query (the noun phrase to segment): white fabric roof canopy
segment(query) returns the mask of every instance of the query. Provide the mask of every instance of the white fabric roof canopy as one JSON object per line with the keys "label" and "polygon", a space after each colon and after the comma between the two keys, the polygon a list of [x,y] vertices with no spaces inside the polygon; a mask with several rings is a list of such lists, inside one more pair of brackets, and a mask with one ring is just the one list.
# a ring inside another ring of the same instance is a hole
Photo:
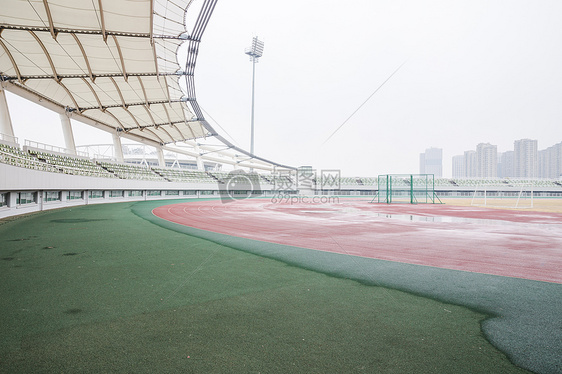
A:
{"label": "white fabric roof canopy", "polygon": [[185,10],[191,5],[192,0],[3,0],[0,12],[0,78],[65,108],[74,115],[80,115],[110,128],[164,144],[213,135],[207,128],[202,118],[197,118],[191,105],[196,98],[184,96],[177,81],[186,74],[191,75],[194,71],[182,72],[176,60],[177,48],[186,41],[199,45],[198,35],[187,35],[184,24]]}

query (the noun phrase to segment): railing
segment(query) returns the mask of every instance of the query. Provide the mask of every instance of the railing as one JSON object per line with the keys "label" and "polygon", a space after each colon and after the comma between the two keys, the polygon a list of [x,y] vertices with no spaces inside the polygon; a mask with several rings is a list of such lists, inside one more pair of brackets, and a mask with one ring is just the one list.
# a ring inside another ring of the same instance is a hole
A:
{"label": "railing", "polygon": [[105,162],[116,162],[115,158],[112,158],[114,157],[98,154],[94,154],[93,159],[95,161],[99,160]]}
{"label": "railing", "polygon": [[[97,160],[116,160],[113,154],[113,145],[111,144],[108,145],[104,144],[94,145],[77,146],[77,151],[80,150],[85,153],[89,155],[92,159]],[[105,149],[105,152],[101,152],[102,148]],[[109,151],[110,155],[105,154]]]}
{"label": "railing", "polygon": [[16,144],[20,144],[18,142],[18,138],[14,136],[12,136],[5,134],[0,133],[0,140],[1,140]]}
{"label": "railing", "polygon": [[24,145],[28,147],[44,150],[57,153],[71,156],[76,155],[81,157],[85,157],[89,158],[89,154],[85,152],[80,151],[76,151],[76,153],[69,149],[51,145],[46,144],[28,140],[25,141]]}

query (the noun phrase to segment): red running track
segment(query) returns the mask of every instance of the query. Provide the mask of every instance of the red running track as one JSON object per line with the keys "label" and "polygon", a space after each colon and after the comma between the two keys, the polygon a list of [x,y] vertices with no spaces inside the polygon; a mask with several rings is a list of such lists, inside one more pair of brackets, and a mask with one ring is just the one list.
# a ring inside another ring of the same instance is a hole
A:
{"label": "red running track", "polygon": [[152,211],[158,217],[180,224],[196,228],[239,237],[311,249],[379,259],[451,269],[552,282],[562,283],[562,214],[437,205],[401,205],[371,204],[366,199],[341,199],[337,202],[324,204],[285,201],[274,203],[268,199],[250,199],[223,204],[220,200],[191,202],[158,207]]}

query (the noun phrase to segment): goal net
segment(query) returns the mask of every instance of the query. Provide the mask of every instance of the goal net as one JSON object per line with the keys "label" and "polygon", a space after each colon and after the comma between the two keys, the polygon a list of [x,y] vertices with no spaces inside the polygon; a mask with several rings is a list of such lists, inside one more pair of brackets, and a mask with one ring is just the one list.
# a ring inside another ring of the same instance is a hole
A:
{"label": "goal net", "polygon": [[442,203],[435,193],[434,174],[387,174],[378,176],[378,193],[372,202],[376,201],[379,203],[402,203],[417,204],[421,203],[428,204]]}
{"label": "goal net", "polygon": [[472,206],[482,206],[496,208],[503,208],[518,209],[533,208],[534,191],[532,185],[523,183],[504,182],[506,183],[494,184],[486,184],[478,185],[474,191],[471,203]]}

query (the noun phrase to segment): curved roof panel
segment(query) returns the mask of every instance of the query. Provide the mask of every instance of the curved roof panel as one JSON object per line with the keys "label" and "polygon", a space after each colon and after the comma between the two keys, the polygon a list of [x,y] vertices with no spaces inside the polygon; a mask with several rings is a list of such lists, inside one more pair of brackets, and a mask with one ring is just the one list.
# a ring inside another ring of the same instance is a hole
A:
{"label": "curved roof panel", "polygon": [[213,135],[204,122],[202,115],[197,116],[198,108],[194,108],[195,95],[185,97],[177,81],[193,73],[194,62],[186,65],[190,72],[183,72],[176,60],[177,50],[183,42],[189,41],[195,60],[201,32],[195,26],[192,35],[187,33],[184,24],[185,11],[194,0],[31,0],[27,1],[3,0],[0,12],[0,79],[11,83],[72,112],[121,132],[130,133],[163,144]]}

